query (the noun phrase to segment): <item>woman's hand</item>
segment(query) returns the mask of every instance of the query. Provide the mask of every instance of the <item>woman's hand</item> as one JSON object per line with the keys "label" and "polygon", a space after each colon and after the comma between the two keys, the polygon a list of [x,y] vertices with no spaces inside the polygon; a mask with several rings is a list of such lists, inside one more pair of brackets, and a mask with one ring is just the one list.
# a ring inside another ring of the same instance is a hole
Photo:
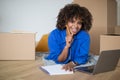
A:
{"label": "woman's hand", "polygon": [[76,65],[76,63],[75,65],[72,61],[68,63],[63,66],[63,70],[64,68],[67,72],[67,70],[72,71],[73,71],[73,69]]}
{"label": "woman's hand", "polygon": [[69,47],[70,47],[73,40],[73,36],[71,35],[67,35],[66,38],[66,46]]}
{"label": "woman's hand", "polygon": [[67,24],[66,27],[66,35],[67,33],[66,38],[66,46],[69,47],[70,47],[71,44],[73,40],[73,34],[70,30]]}

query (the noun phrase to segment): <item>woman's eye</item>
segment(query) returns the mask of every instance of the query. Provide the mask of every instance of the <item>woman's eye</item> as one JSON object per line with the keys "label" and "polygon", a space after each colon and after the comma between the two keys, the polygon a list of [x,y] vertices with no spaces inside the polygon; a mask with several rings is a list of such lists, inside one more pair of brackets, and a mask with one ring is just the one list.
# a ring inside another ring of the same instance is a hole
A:
{"label": "woman's eye", "polygon": [[74,23],[74,21],[72,20],[69,22]]}

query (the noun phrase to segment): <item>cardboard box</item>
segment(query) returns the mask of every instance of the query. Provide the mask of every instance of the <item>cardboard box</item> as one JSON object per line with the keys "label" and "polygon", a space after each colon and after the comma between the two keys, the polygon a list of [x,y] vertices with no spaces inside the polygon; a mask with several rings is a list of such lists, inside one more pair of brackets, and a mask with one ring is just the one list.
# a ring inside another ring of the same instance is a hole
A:
{"label": "cardboard box", "polygon": [[115,32],[116,34],[120,34],[120,26],[116,26],[115,28]]}
{"label": "cardboard box", "polygon": [[35,60],[35,33],[0,33],[0,60]]}
{"label": "cardboard box", "polygon": [[100,38],[100,52],[104,50],[109,50],[120,49],[120,35],[118,34],[104,34],[106,35],[101,35]]}
{"label": "cardboard box", "polygon": [[[104,35],[101,35],[100,38],[100,52],[106,50],[111,50],[120,49],[120,34],[108,34]],[[120,61],[119,59],[118,66],[120,66]]]}

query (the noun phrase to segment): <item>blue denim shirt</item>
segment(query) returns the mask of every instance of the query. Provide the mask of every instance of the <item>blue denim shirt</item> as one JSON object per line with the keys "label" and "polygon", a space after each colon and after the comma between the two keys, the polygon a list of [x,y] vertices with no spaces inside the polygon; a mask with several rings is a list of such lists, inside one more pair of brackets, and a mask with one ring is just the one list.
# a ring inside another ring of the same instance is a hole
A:
{"label": "blue denim shirt", "polygon": [[69,47],[68,55],[67,59],[63,62],[59,62],[58,59],[59,56],[63,50],[66,44],[66,39],[65,41],[66,34],[66,30],[60,30],[57,29],[53,30],[50,34],[48,38],[48,42],[49,50],[50,51],[49,54],[45,59],[50,60],[56,61],[54,62],[60,64],[65,64],[69,62],[70,61],[71,61],[75,62],[79,64],[83,64],[87,62],[88,58],[89,51],[90,45],[90,37],[88,33],[89,32],[87,32],[83,30],[79,31],[76,35],[74,35],[73,41],[70,48]]}

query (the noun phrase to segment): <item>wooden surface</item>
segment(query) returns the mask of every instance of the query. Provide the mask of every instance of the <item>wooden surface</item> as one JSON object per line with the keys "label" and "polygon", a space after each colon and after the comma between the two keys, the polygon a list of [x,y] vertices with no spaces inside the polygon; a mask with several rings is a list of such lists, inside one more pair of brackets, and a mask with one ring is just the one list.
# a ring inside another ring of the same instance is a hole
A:
{"label": "wooden surface", "polygon": [[36,60],[34,61],[0,61],[0,80],[120,80],[120,66],[117,67],[116,70],[108,72],[102,73],[95,75],[91,75],[84,73],[80,72],[76,72],[73,74],[65,75],[51,76],[45,73],[38,68],[43,64],[40,57],[36,57]]}

